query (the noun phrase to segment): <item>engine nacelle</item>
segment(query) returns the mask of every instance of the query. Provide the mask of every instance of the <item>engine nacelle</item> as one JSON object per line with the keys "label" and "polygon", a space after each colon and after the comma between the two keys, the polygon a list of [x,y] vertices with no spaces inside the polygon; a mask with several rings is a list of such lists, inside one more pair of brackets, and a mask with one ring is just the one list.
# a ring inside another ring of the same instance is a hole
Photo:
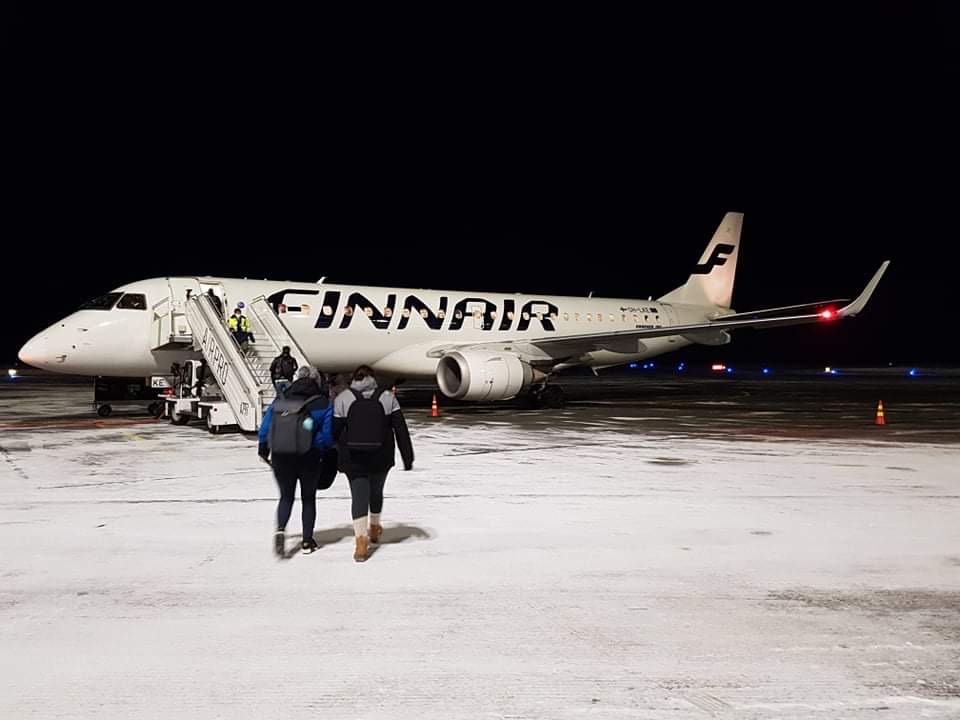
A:
{"label": "engine nacelle", "polygon": [[546,378],[545,374],[525,363],[515,354],[504,352],[476,351],[454,352],[443,355],[439,362],[436,374],[438,384],[442,392],[450,398],[477,401],[494,401],[510,399],[534,381]]}

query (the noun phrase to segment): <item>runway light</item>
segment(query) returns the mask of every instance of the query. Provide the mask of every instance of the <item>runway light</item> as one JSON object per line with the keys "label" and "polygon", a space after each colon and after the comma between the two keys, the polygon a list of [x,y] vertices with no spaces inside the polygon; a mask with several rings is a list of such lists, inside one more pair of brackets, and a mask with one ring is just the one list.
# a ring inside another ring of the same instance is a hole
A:
{"label": "runway light", "polygon": [[731,367],[727,367],[726,369],[726,373],[728,374],[732,374],[734,371],[735,370]]}
{"label": "runway light", "polygon": [[762,369],[762,373],[765,375],[767,375],[770,373],[770,369],[765,367],[765,368]]}
{"label": "runway light", "polygon": [[824,369],[824,373],[826,374],[830,374],[832,372],[832,368],[830,366],[826,366]]}
{"label": "runway light", "polygon": [[629,363],[629,368],[632,369],[637,369],[639,366],[640,365],[636,362],[633,362]]}
{"label": "runway light", "polygon": [[822,319],[829,320],[833,319],[836,315],[835,310],[831,309],[826,309],[818,313]]}
{"label": "runway light", "polygon": [[685,370],[685,363],[681,362],[682,363],[679,363],[677,367],[677,371],[681,371],[681,372]]}
{"label": "runway light", "polygon": [[8,369],[7,373],[10,379],[13,379],[17,377],[17,370],[13,368],[9,368],[11,369]]}
{"label": "runway light", "polygon": [[916,377],[918,375],[918,371],[917,368],[911,368],[908,373],[908,375],[912,377]]}
{"label": "runway light", "polygon": [[720,363],[716,363],[711,365],[711,369],[714,371],[723,372],[726,368],[725,364]]}

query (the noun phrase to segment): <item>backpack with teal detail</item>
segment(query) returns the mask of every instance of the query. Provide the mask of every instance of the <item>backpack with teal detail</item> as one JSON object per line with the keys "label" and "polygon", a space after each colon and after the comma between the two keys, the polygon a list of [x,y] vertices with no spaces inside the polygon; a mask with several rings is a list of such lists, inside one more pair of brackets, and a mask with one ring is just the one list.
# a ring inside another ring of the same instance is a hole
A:
{"label": "backpack with teal detail", "polygon": [[273,455],[304,455],[312,449],[315,435],[320,429],[308,409],[310,404],[316,400],[325,398],[319,394],[303,399],[278,397],[273,404],[268,439],[270,450]]}

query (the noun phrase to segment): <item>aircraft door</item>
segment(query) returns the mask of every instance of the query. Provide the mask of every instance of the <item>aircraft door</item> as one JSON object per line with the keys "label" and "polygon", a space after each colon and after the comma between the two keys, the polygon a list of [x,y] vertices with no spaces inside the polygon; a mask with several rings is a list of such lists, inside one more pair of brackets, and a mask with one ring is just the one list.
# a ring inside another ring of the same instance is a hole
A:
{"label": "aircraft door", "polygon": [[201,294],[209,294],[212,290],[212,295],[220,301],[221,316],[224,317],[224,312],[228,306],[226,294],[222,284],[218,282],[207,282],[199,281],[199,290]]}
{"label": "aircraft door", "polygon": [[170,302],[183,303],[190,297],[197,294],[200,286],[196,278],[182,277],[172,277],[167,279],[170,289]]}
{"label": "aircraft door", "polygon": [[675,310],[671,305],[665,304],[660,305],[663,311],[661,315],[659,324],[662,326],[667,327],[678,324]]}

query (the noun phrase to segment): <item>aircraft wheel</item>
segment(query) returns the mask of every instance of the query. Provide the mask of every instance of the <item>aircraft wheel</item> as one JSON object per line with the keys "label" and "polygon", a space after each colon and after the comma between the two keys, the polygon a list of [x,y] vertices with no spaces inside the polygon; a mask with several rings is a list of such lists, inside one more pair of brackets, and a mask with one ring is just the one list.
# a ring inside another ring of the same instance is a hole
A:
{"label": "aircraft wheel", "polygon": [[556,385],[549,385],[544,388],[544,391],[542,397],[542,401],[545,407],[552,408],[562,408],[565,404],[564,394],[562,388]]}

